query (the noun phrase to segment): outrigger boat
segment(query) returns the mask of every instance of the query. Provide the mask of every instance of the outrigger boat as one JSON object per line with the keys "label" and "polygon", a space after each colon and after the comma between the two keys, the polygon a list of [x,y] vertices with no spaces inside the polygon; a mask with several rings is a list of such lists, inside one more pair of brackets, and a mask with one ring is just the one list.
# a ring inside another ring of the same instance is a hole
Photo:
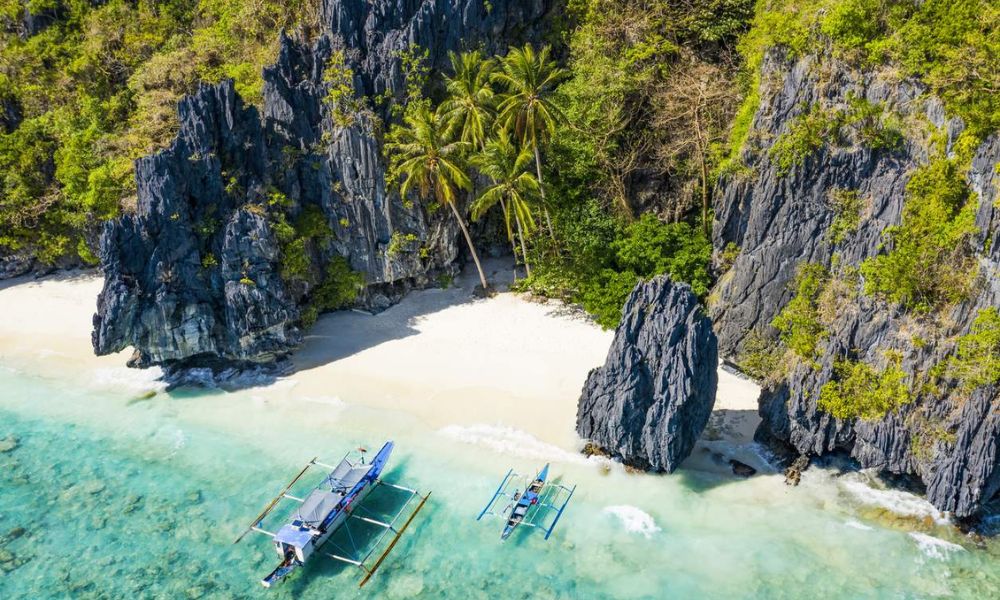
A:
{"label": "outrigger boat", "polygon": [[[394,446],[392,441],[386,443],[371,461],[365,462],[364,449],[359,449],[360,455],[347,454],[336,467],[319,462],[314,458],[298,474],[265,508],[234,543],[238,543],[251,531],[271,537],[276,551],[281,558],[279,565],[260,582],[267,588],[287,576],[318,554],[359,567],[366,573],[358,587],[364,586],[373,575],[427,500],[431,493],[421,496],[416,490],[381,481],[380,476],[386,465]],[[348,529],[349,519],[356,519],[383,529],[367,553],[357,556],[328,553],[321,549],[339,529]],[[408,494],[405,502],[391,518],[384,521],[365,516],[361,502],[378,486],[385,486]],[[291,519],[275,533],[263,529],[263,519],[284,499],[300,503]],[[303,499],[289,493],[295,483],[313,466],[330,469],[329,474]],[[371,567],[367,566],[367,562],[389,531],[396,535]],[[401,527],[396,528],[396,522],[412,501],[418,498],[419,502]]]}
{"label": "outrigger boat", "polygon": [[[507,540],[517,527],[523,525],[534,528],[539,528],[545,531],[544,539],[548,539],[566,508],[576,488],[547,481],[550,465],[546,464],[533,479],[529,480],[525,477],[509,470],[494,494],[477,518],[479,520],[486,516],[502,516],[507,520],[500,536],[501,540]],[[512,493],[507,490],[518,481],[525,481],[523,494],[518,487]],[[509,503],[500,511],[494,510],[501,499],[509,499]],[[544,524],[548,515],[553,515],[549,524]]]}

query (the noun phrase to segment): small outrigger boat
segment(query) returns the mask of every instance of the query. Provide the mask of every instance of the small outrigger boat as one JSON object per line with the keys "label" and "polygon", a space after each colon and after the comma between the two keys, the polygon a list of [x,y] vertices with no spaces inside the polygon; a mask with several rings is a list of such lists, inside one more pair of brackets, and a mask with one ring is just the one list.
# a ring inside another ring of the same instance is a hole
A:
{"label": "small outrigger boat", "polygon": [[[359,449],[360,455],[356,457],[349,453],[338,465],[332,466],[312,460],[298,474],[267,506],[234,543],[241,541],[250,530],[271,537],[276,551],[281,558],[279,565],[260,582],[267,588],[288,576],[318,553],[357,566],[366,572],[359,586],[366,584],[422,507],[430,494],[422,496],[415,490],[384,482],[379,478],[395,445],[391,441],[386,443],[370,462],[365,462],[364,449]],[[323,552],[319,549],[339,530],[347,527],[348,520],[353,518],[384,529],[366,555],[353,557]],[[382,485],[409,493],[402,507],[386,522],[354,513],[362,510],[361,503],[375,488]],[[292,487],[313,465],[331,469],[328,475],[303,499],[288,494]],[[263,520],[284,499],[299,502],[299,506],[289,521],[273,533],[262,528]],[[396,535],[371,568],[365,563],[379,546],[384,536],[391,531]],[[419,503],[402,526],[397,530],[395,522],[414,498],[420,498]]]}
{"label": "small outrigger boat", "polygon": [[[544,539],[548,539],[562,515],[575,490],[575,485],[571,488],[563,485],[547,482],[550,464],[546,464],[531,481],[509,470],[489,502],[480,513],[476,520],[480,520],[485,516],[502,516],[507,520],[499,538],[506,541],[520,524],[546,531]],[[517,489],[512,493],[508,492],[509,486],[520,479],[526,481],[524,493]],[[501,498],[509,498],[510,502],[499,513],[493,509]],[[555,514],[547,526],[544,521],[548,514]],[[560,498],[564,493],[566,498]]]}

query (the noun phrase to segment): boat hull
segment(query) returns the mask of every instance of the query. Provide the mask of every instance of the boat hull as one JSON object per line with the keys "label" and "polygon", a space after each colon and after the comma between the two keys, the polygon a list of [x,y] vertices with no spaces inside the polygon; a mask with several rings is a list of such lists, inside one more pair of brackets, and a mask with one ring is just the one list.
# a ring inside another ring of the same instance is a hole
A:
{"label": "boat hull", "polygon": [[362,502],[378,484],[379,478],[393,448],[393,442],[387,442],[371,462],[369,470],[362,481],[363,485],[342,501],[344,507],[337,510],[330,521],[325,524],[323,531],[313,537],[306,543],[299,547],[293,547],[291,555],[287,554],[289,547],[277,540],[274,545],[276,552],[284,560],[267,576],[260,582],[267,588],[288,576],[298,568],[304,566],[345,522],[351,515],[355,506]]}

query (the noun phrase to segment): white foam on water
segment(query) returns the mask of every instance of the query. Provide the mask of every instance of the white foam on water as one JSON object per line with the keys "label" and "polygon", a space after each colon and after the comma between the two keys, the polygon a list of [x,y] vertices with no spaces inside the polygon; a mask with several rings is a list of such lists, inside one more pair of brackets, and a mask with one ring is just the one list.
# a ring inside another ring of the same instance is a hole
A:
{"label": "white foam on water", "polygon": [[964,552],[965,550],[962,546],[930,535],[918,532],[910,532],[909,536],[915,540],[918,547],[925,556],[941,561],[946,560],[953,554],[957,552]]}
{"label": "white foam on water", "polygon": [[855,520],[848,520],[843,524],[848,527],[859,530],[866,531],[870,531],[874,529],[872,527],[861,523]]}
{"label": "white foam on water", "polygon": [[588,459],[582,455],[539,440],[527,432],[503,425],[476,424],[469,426],[451,425],[438,430],[439,434],[457,441],[486,448],[505,455],[519,456],[524,458],[582,464],[588,464]]}
{"label": "white foam on water", "polygon": [[634,506],[628,505],[615,505],[605,507],[602,512],[616,517],[622,524],[627,532],[640,534],[648,539],[661,530],[656,524],[651,515]]}
{"label": "white foam on water", "polygon": [[151,391],[160,392],[166,389],[167,383],[160,380],[163,374],[162,370],[157,367],[142,369],[136,369],[125,367],[95,368],[92,382],[96,387],[132,393],[141,393]]}
{"label": "white foam on water", "polygon": [[842,488],[846,491],[857,501],[869,505],[879,506],[899,515],[918,518],[931,517],[937,524],[946,524],[950,522],[947,516],[923,498],[902,490],[884,489],[878,489],[857,478],[846,476],[839,479]]}

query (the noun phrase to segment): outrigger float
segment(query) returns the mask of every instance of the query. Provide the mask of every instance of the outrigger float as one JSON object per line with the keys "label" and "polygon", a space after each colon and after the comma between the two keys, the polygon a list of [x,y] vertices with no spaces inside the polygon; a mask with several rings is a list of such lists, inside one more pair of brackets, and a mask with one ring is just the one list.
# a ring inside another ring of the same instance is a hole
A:
{"label": "outrigger float", "polygon": [[[348,453],[336,467],[319,462],[314,458],[299,473],[264,509],[234,543],[238,543],[251,531],[271,537],[281,563],[260,582],[267,588],[283,579],[318,554],[358,567],[365,573],[358,586],[363,587],[375,573],[431,494],[422,495],[416,490],[382,481],[380,476],[395,445],[390,441],[385,444],[372,460],[366,463],[364,450],[360,448],[358,454]],[[345,530],[354,547],[349,523],[353,519],[383,529],[366,551],[355,548],[350,552],[331,542],[335,552],[327,552],[322,548],[338,530]],[[368,513],[360,503],[375,489],[382,486],[407,494],[406,500],[390,518],[381,520]],[[292,518],[275,533],[263,529],[263,520],[283,499],[299,503]],[[289,494],[294,484],[313,466],[330,469],[329,473],[304,499]],[[390,532],[395,535],[370,567],[368,561]],[[402,526],[397,527],[396,522],[414,501],[418,502]]]}
{"label": "outrigger float", "polygon": [[[576,486],[569,487],[556,483],[548,482],[549,464],[546,464],[533,479],[517,474],[511,468],[503,479],[493,496],[477,517],[477,521],[487,516],[500,516],[507,520],[499,538],[506,541],[516,528],[523,525],[545,531],[544,540],[549,538],[575,491]],[[495,510],[503,500],[509,501],[502,510]],[[508,491],[514,485],[520,486],[522,481],[524,486],[524,493],[517,486],[513,492]],[[546,520],[551,516],[551,521],[546,525]]]}

